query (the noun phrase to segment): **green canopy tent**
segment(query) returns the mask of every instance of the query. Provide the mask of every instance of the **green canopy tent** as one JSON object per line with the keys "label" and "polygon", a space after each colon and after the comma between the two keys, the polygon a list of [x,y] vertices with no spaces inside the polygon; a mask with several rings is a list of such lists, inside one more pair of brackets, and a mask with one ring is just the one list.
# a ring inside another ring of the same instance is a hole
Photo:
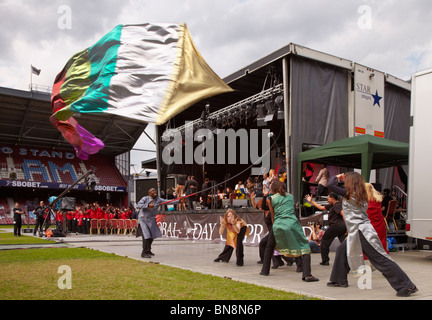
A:
{"label": "green canopy tent", "polygon": [[354,137],[348,138],[336,141],[298,154],[298,187],[301,195],[301,188],[302,178],[301,180],[303,162],[310,162],[350,168],[358,168],[362,170],[362,175],[365,181],[369,181],[371,170],[395,166],[399,166],[408,164],[409,152],[409,144],[377,137],[370,135],[361,135]]}

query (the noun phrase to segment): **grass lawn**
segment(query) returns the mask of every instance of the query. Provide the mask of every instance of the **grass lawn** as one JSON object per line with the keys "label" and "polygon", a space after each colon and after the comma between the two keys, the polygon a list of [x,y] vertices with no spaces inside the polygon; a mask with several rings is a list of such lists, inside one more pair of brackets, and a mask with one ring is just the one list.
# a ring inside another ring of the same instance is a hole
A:
{"label": "grass lawn", "polygon": [[[84,248],[45,248],[36,249],[0,250],[0,300],[7,300],[43,300],[47,299],[62,300],[299,300],[310,299],[307,297],[213,276],[205,275],[185,270],[135,260]],[[15,237],[11,234],[0,233],[0,244],[25,243],[38,243],[45,240],[27,236]],[[71,289],[60,289],[57,282],[65,273],[59,271],[60,266],[69,266],[71,271]]]}
{"label": "grass lawn", "polygon": [[37,238],[30,236],[26,236],[24,235],[20,237],[16,237],[11,233],[6,233],[0,232],[0,245],[6,245],[11,244],[9,245],[20,244],[35,244],[54,243],[54,242],[50,240],[46,240],[45,238]]}

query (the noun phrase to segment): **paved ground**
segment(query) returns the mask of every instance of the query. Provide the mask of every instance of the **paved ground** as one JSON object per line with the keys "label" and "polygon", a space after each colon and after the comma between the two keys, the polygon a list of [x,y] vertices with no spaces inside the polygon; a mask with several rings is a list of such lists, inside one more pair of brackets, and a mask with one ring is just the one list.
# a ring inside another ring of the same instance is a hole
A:
{"label": "paved ground", "polygon": [[[71,246],[86,247],[135,259],[189,270],[201,273],[230,278],[235,280],[297,293],[324,299],[343,300],[432,300],[432,251],[411,251],[391,253],[391,256],[409,276],[419,289],[419,292],[408,298],[402,298],[396,297],[395,292],[381,274],[377,271],[372,273],[372,290],[358,288],[358,279],[353,276],[349,276],[350,287],[346,288],[331,288],[326,286],[331,271],[332,263],[328,266],[318,265],[321,260],[319,254],[312,254],[312,274],[321,280],[315,283],[306,283],[301,280],[301,274],[295,272],[295,265],[290,267],[284,266],[272,271],[268,277],[259,275],[260,267],[257,263],[258,257],[258,247],[245,247],[245,266],[237,267],[233,258],[230,263],[218,263],[212,262],[223,249],[223,243],[212,243],[200,241],[156,239],[153,244],[153,251],[156,255],[150,259],[144,259],[140,257],[141,251],[141,240],[129,235],[100,235],[96,236],[84,235],[69,235],[62,240]],[[331,263],[335,253],[330,253]]]}

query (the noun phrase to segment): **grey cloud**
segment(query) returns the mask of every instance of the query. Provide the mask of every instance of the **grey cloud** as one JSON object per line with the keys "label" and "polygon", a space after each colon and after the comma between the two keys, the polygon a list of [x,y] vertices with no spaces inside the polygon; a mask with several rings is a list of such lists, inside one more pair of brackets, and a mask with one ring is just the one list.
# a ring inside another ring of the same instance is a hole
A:
{"label": "grey cloud", "polygon": [[[178,23],[183,22],[187,23],[198,49],[209,64],[219,75],[225,76],[291,42],[358,62],[400,76],[408,74],[417,66],[423,66],[432,60],[432,44],[430,38],[432,7],[429,0],[396,1],[358,0],[347,1],[297,0],[162,0],[154,1],[132,0],[106,0],[102,1],[88,0],[3,0],[0,4],[0,42],[2,46],[0,61],[17,63],[17,56],[31,55],[34,50],[47,51],[47,62],[52,59],[66,61],[72,54],[89,46],[119,23],[166,22]],[[359,30],[357,23],[359,16],[357,10],[362,5],[368,5],[372,9],[373,29],[368,31]],[[72,11],[72,30],[60,30],[57,24],[60,16],[57,10],[62,5],[69,5]],[[17,48],[28,48],[27,52],[16,52]]]}

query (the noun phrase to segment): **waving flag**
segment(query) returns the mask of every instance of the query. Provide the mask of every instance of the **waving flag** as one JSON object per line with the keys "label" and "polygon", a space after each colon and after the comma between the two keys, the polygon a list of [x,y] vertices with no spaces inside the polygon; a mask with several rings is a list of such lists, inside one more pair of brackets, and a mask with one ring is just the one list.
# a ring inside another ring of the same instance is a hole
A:
{"label": "waving flag", "polygon": [[41,69],[37,69],[37,68],[31,65],[32,73],[37,75],[39,76],[41,72]]}
{"label": "waving flag", "polygon": [[63,135],[75,148],[79,157],[83,159],[103,148],[103,142],[96,138],[89,132],[80,126],[72,116],[75,113],[106,113],[129,118],[134,121],[162,124],[200,100],[233,90],[223,82],[206,63],[193,44],[190,34],[185,24],[142,24],[140,25],[119,25],[101,39],[93,46],[74,55],[55,79],[51,100],[53,113],[50,119]]}

